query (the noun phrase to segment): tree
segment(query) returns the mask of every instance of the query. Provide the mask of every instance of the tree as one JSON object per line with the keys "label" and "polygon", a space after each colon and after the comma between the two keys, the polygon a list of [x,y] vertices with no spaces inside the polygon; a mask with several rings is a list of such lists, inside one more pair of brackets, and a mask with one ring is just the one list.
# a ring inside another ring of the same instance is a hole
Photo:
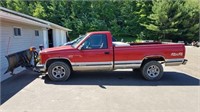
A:
{"label": "tree", "polygon": [[2,1],[2,4],[4,4],[4,8],[5,7],[9,9],[13,10],[26,14],[31,15],[32,13],[32,11],[31,13],[28,7],[28,6],[30,2],[30,1],[15,0],[5,0],[7,1]]}
{"label": "tree", "polygon": [[181,34],[182,38],[182,40],[190,41],[195,40],[195,41],[199,40],[199,29],[200,23],[199,23],[200,7],[200,1],[196,0],[186,0],[182,7],[180,9],[182,13],[181,20],[181,24],[177,27],[179,27],[179,34]]}
{"label": "tree", "polygon": [[[28,6],[32,8],[32,15],[35,17],[42,18],[40,19],[45,19],[47,15],[46,15],[44,7],[42,6],[40,2],[35,2],[33,6],[32,5],[31,3],[30,5]],[[34,6],[34,10],[33,8]]]}
{"label": "tree", "polygon": [[175,41],[180,40],[198,40],[199,24],[199,16],[200,6],[198,0],[159,0],[148,1],[140,0],[132,1],[128,0],[120,1],[116,0],[98,1],[77,1],[55,0],[43,1],[37,0],[33,1],[13,0],[6,0],[4,1],[0,1],[0,5],[6,8],[30,15],[39,18],[58,24],[62,26],[67,27],[73,30],[70,34],[72,37],[76,37],[80,34],[84,34],[86,32],[101,30],[110,30],[115,37],[121,37],[125,38],[130,36],[132,40],[136,38],[145,39],[171,39]]}
{"label": "tree", "polygon": [[[193,4],[188,1],[183,1],[179,0],[175,1],[167,0],[154,0],[153,2],[152,11],[152,15],[151,13],[148,17],[150,21],[148,23],[144,24],[141,25],[145,26],[148,30],[155,32],[155,34],[157,34],[159,38],[157,39],[171,39],[175,41],[182,40],[188,40],[189,38],[194,36],[197,35],[199,23],[198,22],[198,18],[199,6],[196,6],[195,3],[193,3]],[[193,2],[198,2],[197,1],[197,0],[193,0]]]}

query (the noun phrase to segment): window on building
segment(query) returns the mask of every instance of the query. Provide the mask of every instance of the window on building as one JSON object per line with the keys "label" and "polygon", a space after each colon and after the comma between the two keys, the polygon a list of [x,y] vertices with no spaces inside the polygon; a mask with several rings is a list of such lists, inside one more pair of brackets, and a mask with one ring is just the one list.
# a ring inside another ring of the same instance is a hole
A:
{"label": "window on building", "polygon": [[39,31],[37,30],[35,30],[35,36],[39,36]]}
{"label": "window on building", "polygon": [[14,36],[21,36],[21,28],[14,28]]}

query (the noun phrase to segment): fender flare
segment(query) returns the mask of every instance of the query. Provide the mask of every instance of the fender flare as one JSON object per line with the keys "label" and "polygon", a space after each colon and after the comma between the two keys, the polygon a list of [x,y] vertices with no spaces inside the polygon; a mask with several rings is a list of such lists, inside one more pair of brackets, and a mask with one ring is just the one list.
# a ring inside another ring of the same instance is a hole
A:
{"label": "fender flare", "polygon": [[149,55],[145,56],[142,60],[142,66],[143,64],[145,61],[145,60],[152,59],[160,59],[155,61],[164,61],[165,63],[166,58],[164,56],[160,55]]}
{"label": "fender flare", "polygon": [[63,60],[61,61],[65,60],[65,62],[67,62],[70,66],[72,70],[72,65],[71,61],[67,58],[63,57],[53,57],[55,58],[50,58],[46,60],[44,65],[44,69],[47,70],[48,66],[48,62],[54,60]]}

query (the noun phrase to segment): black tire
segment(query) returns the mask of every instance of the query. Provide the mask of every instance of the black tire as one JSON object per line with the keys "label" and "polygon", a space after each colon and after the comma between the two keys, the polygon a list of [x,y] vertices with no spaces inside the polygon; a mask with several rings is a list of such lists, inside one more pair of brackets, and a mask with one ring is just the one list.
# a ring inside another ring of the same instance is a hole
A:
{"label": "black tire", "polygon": [[48,74],[49,78],[53,81],[64,81],[68,79],[71,73],[71,70],[69,65],[65,63],[60,61],[55,61],[57,62],[53,62],[49,67],[48,70]]}
{"label": "black tire", "polygon": [[159,62],[155,61],[150,61],[146,63],[145,63],[141,70],[143,77],[147,80],[152,80],[150,81],[154,80],[158,80],[162,78],[163,74],[163,68],[161,64]]}

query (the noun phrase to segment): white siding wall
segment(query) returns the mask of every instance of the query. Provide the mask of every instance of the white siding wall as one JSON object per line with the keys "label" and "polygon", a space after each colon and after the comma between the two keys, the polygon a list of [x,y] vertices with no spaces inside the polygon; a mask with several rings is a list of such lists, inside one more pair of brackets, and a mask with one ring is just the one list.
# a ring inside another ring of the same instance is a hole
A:
{"label": "white siding wall", "polygon": [[65,43],[66,43],[66,32],[65,31],[61,31],[61,33],[62,45]]}
{"label": "white siding wall", "polygon": [[[8,65],[7,61],[5,57],[6,55],[14,53],[20,51],[30,48],[30,46],[35,46],[38,50],[38,47],[39,45],[44,43],[43,32],[42,28],[41,27],[37,27],[23,24],[13,22],[3,21],[1,19],[0,30],[0,55],[1,53],[0,60],[0,69],[1,77],[0,75],[1,80],[3,80],[10,75],[4,75],[4,73],[6,70],[8,66]],[[13,28],[14,26],[22,28],[21,29],[21,37],[14,37],[13,30]],[[35,37],[35,30],[39,30],[39,36],[37,37]],[[17,69],[19,70],[15,70],[14,73],[17,72],[21,71],[23,69]],[[8,44],[8,42],[9,43],[9,47]],[[8,50],[8,54],[7,52]],[[10,44],[9,42],[10,41]]]}
{"label": "white siding wall", "polygon": [[44,48],[48,48],[49,47],[48,44],[48,32],[46,28],[44,29],[43,30],[43,38],[44,44],[43,42]]}
{"label": "white siding wall", "polygon": [[53,29],[53,43],[54,47],[59,46],[58,43],[59,45],[58,41],[60,41],[58,39],[60,38],[57,38],[59,34],[58,31],[58,29]]}
{"label": "white siding wall", "polygon": [[56,46],[60,46],[64,44],[66,41],[66,35],[65,31],[58,29],[53,29],[53,34],[54,48]]}

